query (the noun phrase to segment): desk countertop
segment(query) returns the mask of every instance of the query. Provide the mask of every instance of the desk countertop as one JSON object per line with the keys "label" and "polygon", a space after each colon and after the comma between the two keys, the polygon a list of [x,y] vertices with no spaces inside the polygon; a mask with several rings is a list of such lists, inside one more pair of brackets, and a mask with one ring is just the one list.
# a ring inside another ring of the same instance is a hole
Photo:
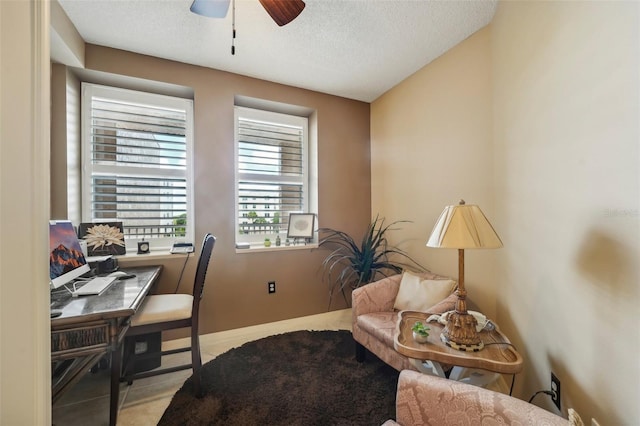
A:
{"label": "desk countertop", "polygon": [[122,270],[137,276],[124,280],[117,280],[109,286],[105,292],[99,295],[74,297],[62,287],[51,294],[52,309],[60,309],[63,313],[58,317],[50,319],[53,327],[76,323],[78,320],[89,321],[93,319],[100,319],[120,317],[133,315],[151,286],[156,280],[162,270],[162,266],[123,267]]}

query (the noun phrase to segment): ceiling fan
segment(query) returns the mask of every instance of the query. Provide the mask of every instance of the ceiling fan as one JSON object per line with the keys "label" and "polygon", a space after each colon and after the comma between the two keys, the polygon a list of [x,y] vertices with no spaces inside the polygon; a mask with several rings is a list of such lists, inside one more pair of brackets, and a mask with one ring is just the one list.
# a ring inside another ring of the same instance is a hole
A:
{"label": "ceiling fan", "polygon": [[[305,7],[304,1],[300,0],[259,0],[261,4],[278,26],[283,26],[294,20],[302,11]],[[213,18],[223,18],[226,16],[231,0],[194,0],[190,8],[191,12],[201,15]]]}

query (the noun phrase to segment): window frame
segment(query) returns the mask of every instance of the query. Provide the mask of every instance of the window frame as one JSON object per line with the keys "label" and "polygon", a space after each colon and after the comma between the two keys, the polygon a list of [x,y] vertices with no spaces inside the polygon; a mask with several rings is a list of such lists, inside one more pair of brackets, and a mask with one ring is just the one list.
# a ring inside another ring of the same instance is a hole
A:
{"label": "window frame", "polygon": [[[281,183],[288,178],[278,174],[274,175],[255,173],[240,172],[239,167],[239,119],[244,118],[279,125],[298,126],[302,128],[302,167],[303,171],[301,179],[303,208],[295,213],[309,213],[315,205],[317,188],[312,188],[311,180],[313,168],[310,161],[315,156],[311,153],[312,145],[309,132],[310,126],[310,118],[304,115],[290,114],[269,110],[236,105],[234,109],[234,231],[236,243],[249,243],[251,248],[264,248],[264,240],[267,236],[272,242],[270,249],[284,248],[287,230],[288,217],[281,217],[279,232],[245,235],[240,233],[240,217],[241,213],[240,204],[240,182],[246,179],[268,183]],[[277,235],[280,235],[282,242],[280,247],[276,247],[273,243]],[[252,204],[250,200],[244,204]]]}
{"label": "window frame", "polygon": [[[193,167],[194,123],[193,100],[185,98],[97,84],[82,81],[81,128],[81,218],[82,222],[105,222],[106,220],[92,218],[92,174],[97,171],[112,173],[118,171],[124,176],[157,177],[176,177],[185,179],[186,187],[186,215],[185,235],[181,237],[159,237],[150,238],[126,236],[125,241],[127,253],[137,252],[137,242],[144,240],[149,242],[152,250],[167,250],[176,242],[193,242],[195,233],[193,185]],[[92,164],[91,151],[92,142],[91,137],[91,114],[93,97],[99,97],[138,104],[182,110],[185,112],[185,167],[184,171],[161,168],[146,167],[142,173],[141,168]],[[126,220],[114,219],[123,222],[126,226]]]}

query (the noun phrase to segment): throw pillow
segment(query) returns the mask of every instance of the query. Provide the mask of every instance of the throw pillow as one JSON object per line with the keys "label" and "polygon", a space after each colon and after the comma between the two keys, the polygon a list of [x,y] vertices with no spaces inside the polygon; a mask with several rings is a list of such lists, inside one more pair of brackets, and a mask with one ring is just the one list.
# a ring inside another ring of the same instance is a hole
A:
{"label": "throw pillow", "polygon": [[394,309],[401,310],[426,311],[434,305],[441,301],[451,294],[455,287],[456,282],[450,279],[438,280],[423,279],[412,273],[408,272],[404,272],[400,283],[399,290],[394,303]]}

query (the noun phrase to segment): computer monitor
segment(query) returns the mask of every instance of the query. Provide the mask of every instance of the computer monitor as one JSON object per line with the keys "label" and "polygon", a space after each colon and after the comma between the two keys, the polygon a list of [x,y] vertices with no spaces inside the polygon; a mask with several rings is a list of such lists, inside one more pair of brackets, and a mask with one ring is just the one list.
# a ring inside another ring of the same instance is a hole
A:
{"label": "computer monitor", "polygon": [[50,221],[49,225],[50,243],[50,275],[51,283],[55,289],[74,280],[78,277],[90,271],[90,268],[82,251],[77,235],[71,222],[69,221]]}

